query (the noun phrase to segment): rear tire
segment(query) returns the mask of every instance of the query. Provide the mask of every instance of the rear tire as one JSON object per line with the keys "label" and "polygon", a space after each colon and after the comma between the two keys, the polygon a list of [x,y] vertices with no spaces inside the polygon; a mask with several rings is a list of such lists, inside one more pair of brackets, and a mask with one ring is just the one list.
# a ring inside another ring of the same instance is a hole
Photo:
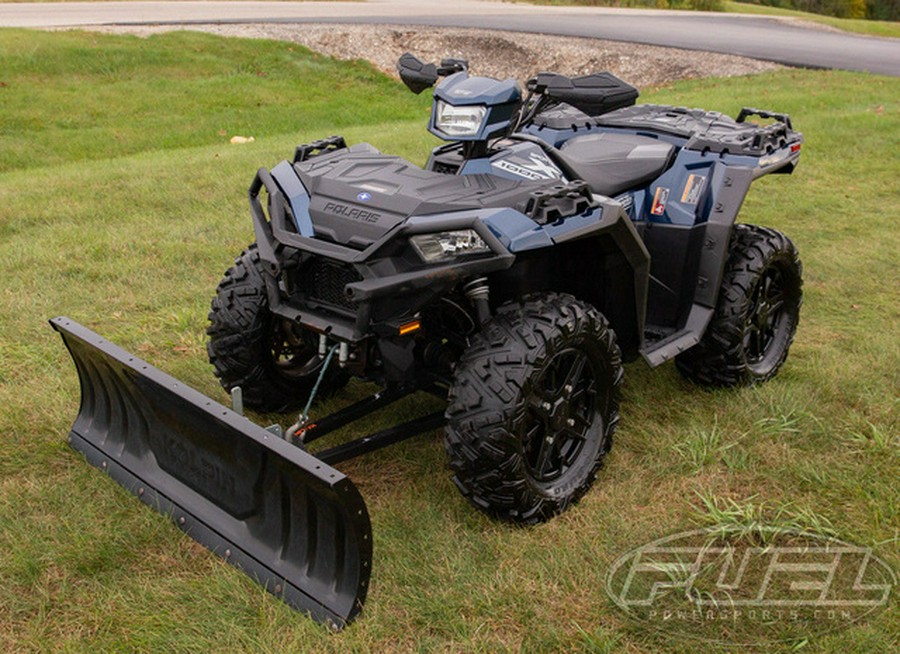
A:
{"label": "rear tire", "polygon": [[784,363],[797,328],[802,300],[802,266],[795,246],[785,235],[773,229],[741,224],[735,226],[730,247],[730,252],[714,315],[700,343],[676,358],[676,366],[683,376],[694,382],[714,386],[734,386],[760,383],[772,378]]}
{"label": "rear tire", "polygon": [[[270,312],[263,269],[256,245],[252,244],[237,258],[233,267],[229,268],[219,285],[209,315],[207,352],[222,386],[229,392],[236,386],[241,386],[245,406],[260,411],[282,411],[303,406],[318,377],[322,362],[318,356],[316,339],[313,333],[294,326]],[[329,368],[319,388],[317,397],[325,397],[346,385],[349,376],[335,365]]]}
{"label": "rear tire", "polygon": [[605,454],[609,451],[618,418],[618,394],[623,372],[620,353],[606,320],[595,308],[568,295],[542,294],[526,298],[522,304],[506,305],[475,336],[458,363],[448,405],[445,443],[456,485],[472,504],[492,517],[527,524],[545,521],[581,498],[592,485]]}

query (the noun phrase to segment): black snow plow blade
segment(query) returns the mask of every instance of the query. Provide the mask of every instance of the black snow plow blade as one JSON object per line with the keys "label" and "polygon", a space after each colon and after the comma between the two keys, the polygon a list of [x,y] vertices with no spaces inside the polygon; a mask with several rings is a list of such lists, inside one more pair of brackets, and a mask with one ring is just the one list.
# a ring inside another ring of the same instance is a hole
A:
{"label": "black snow plow blade", "polygon": [[144,502],[169,517],[190,536],[255,579],[269,591],[315,620],[341,627],[357,615],[365,599],[371,567],[372,542],[370,521],[362,497],[351,481],[335,469],[107,341],[90,330],[62,316],[49,322],[61,335],[74,360],[81,384],[81,407],[70,434],[70,445]]}

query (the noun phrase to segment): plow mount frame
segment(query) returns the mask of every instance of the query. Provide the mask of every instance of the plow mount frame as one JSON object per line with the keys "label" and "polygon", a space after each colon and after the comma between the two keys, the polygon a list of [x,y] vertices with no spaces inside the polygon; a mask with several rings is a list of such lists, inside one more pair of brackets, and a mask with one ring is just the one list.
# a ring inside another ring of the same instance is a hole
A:
{"label": "plow mount frame", "polygon": [[289,605],[334,628],[341,629],[361,611],[367,593],[372,561],[371,525],[365,503],[353,482],[338,470],[106,340],[89,329],[63,316],[49,321],[62,338],[76,365],[81,388],[80,408],[68,438],[72,447],[146,504],[170,518],[186,534],[245,573]]}

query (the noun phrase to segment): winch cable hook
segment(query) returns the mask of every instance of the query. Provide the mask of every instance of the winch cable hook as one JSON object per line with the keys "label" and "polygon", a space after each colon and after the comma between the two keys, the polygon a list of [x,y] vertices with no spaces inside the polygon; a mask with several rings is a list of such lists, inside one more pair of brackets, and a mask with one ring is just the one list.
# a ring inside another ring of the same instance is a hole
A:
{"label": "winch cable hook", "polygon": [[303,445],[303,436],[309,422],[309,412],[335,352],[339,349],[339,345],[335,344],[329,350],[326,355],[317,379],[312,389],[306,404],[296,423],[291,426],[286,432],[290,441],[298,445]]}

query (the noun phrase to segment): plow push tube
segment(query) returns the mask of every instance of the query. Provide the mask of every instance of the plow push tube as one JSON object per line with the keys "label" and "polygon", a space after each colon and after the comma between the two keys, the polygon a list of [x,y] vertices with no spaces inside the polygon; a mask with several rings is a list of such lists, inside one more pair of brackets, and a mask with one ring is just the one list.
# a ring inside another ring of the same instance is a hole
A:
{"label": "plow push tube", "polygon": [[62,316],[49,322],[62,337],[76,365],[81,387],[81,407],[68,438],[72,447],[151,507],[172,519],[185,533],[262,584],[267,590],[317,621],[342,627],[360,612],[367,592],[372,556],[371,526],[364,501],[353,483],[342,473],[109,342],[88,329]]}

